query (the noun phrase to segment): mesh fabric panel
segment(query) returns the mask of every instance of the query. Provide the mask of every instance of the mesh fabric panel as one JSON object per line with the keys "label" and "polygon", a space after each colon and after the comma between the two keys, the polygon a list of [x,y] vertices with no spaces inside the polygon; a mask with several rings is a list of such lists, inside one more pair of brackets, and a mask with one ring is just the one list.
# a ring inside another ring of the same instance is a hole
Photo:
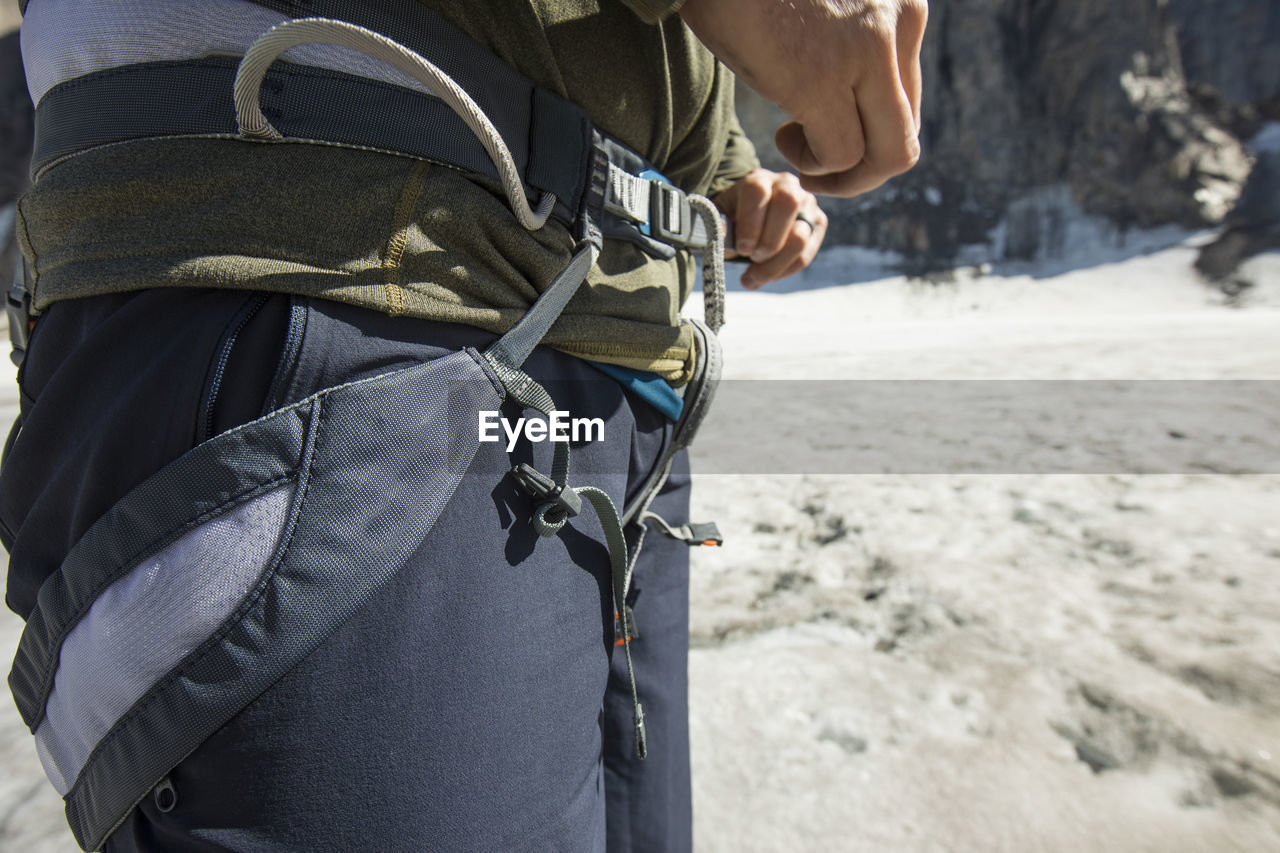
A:
{"label": "mesh fabric panel", "polygon": [[[83,75],[126,64],[198,58],[211,55],[241,55],[260,34],[287,19],[284,15],[245,0],[202,0],[198,3],[173,3],[168,0],[32,0],[22,23],[21,40],[29,90],[35,104],[54,86]],[[359,52],[329,45],[304,45],[286,52],[286,60],[376,79],[424,92],[430,91],[420,83]]]}
{"label": "mesh fabric panel", "polygon": [[293,486],[286,483],[191,531],[108,587],[66,638],[44,720],[35,732],[38,753],[50,780],[61,796],[68,792],[95,746],[132,704],[205,640],[240,604],[272,558],[286,520]]}

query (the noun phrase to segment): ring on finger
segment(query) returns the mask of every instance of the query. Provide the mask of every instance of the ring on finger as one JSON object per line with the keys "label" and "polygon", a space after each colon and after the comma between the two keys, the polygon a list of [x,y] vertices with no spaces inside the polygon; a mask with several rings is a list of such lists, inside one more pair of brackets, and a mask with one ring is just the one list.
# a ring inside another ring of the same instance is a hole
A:
{"label": "ring on finger", "polygon": [[814,218],[802,210],[796,216],[797,221],[802,222],[809,226],[811,233],[816,233],[817,229],[817,223]]}

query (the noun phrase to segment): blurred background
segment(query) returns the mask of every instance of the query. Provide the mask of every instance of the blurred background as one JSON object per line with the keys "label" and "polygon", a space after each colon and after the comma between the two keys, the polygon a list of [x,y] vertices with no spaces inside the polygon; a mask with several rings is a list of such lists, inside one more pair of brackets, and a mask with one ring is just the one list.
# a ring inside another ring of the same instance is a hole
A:
{"label": "blurred background", "polygon": [[[695,474],[695,516],[718,521],[727,546],[694,554],[690,661],[696,836],[699,851],[1280,851],[1280,247],[1280,5],[1272,0],[934,0],[925,40],[923,157],[914,171],[859,199],[822,202],[833,220],[827,247],[809,271],[758,293],[729,293],[726,386],[701,440],[829,450],[853,443],[855,422],[876,415],[870,381],[1026,380],[1048,395],[1082,378],[1119,390],[1160,388],[1176,410],[1181,379],[1220,384],[1225,396],[1181,401],[1203,417],[1189,426],[1145,419],[1131,403],[1132,430],[1100,422],[1088,397],[1061,392],[1060,416],[1072,419],[1052,440],[1107,464],[1046,473],[1021,456],[1037,427],[1015,448],[960,427],[935,409],[882,426],[886,438],[912,419],[911,441],[943,452],[919,472]],[[11,706],[0,712],[0,851],[75,851],[26,731]],[[15,3],[0,9],[0,206],[24,190],[32,124],[17,46]],[[735,384],[823,381],[810,413],[825,428],[778,434],[767,413],[750,418],[732,406]],[[785,168],[771,142],[782,114],[742,86],[737,107],[767,166]],[[1126,454],[1149,433],[1178,443],[1177,464],[1136,465]],[[1222,463],[1223,425],[1244,412],[1253,424]],[[11,658],[22,623],[0,613],[0,657]],[[0,420],[11,421],[18,397],[11,370],[0,382]],[[1007,396],[991,395],[988,420],[1011,419]],[[849,418],[847,434],[828,415],[834,401]]]}

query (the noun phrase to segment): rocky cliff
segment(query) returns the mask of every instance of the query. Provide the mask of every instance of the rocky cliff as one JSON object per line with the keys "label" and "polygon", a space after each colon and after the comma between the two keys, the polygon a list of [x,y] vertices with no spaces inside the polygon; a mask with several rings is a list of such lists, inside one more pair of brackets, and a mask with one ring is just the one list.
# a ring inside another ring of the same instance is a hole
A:
{"label": "rocky cliff", "polygon": [[[922,63],[925,79],[921,162],[913,172],[860,199],[824,202],[833,219],[831,240],[900,251],[908,268],[926,270],[949,266],[963,259],[1023,259],[1060,252],[1067,226],[1082,210],[1111,222],[1118,241],[1126,229],[1172,223],[1192,227],[1220,224],[1235,207],[1254,160],[1242,143],[1270,118],[1280,118],[1280,64],[1273,60],[1280,41],[1280,5],[1270,0],[1127,0],[933,0]],[[772,145],[772,130],[782,118],[777,110],[740,86],[739,109],[767,164],[784,166]]]}

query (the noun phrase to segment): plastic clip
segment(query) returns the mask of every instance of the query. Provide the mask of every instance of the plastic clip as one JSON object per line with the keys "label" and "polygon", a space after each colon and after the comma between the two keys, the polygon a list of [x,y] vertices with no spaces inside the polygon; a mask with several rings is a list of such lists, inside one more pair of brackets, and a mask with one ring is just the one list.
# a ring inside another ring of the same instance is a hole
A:
{"label": "plastic clip", "polygon": [[527,494],[539,505],[548,504],[567,518],[576,517],[582,510],[582,499],[574,490],[556,482],[546,475],[526,463],[520,463],[511,472],[522,490]]}
{"label": "plastic clip", "polygon": [[655,179],[650,181],[650,210],[649,219],[650,235],[656,239],[679,246],[690,244],[693,234],[693,214],[685,194],[677,188],[661,181]]}
{"label": "plastic clip", "polygon": [[15,278],[7,293],[6,308],[11,347],[11,359],[15,366],[21,367],[25,356],[33,323],[33,316],[31,308],[31,296],[25,280],[25,264],[19,260]]}

